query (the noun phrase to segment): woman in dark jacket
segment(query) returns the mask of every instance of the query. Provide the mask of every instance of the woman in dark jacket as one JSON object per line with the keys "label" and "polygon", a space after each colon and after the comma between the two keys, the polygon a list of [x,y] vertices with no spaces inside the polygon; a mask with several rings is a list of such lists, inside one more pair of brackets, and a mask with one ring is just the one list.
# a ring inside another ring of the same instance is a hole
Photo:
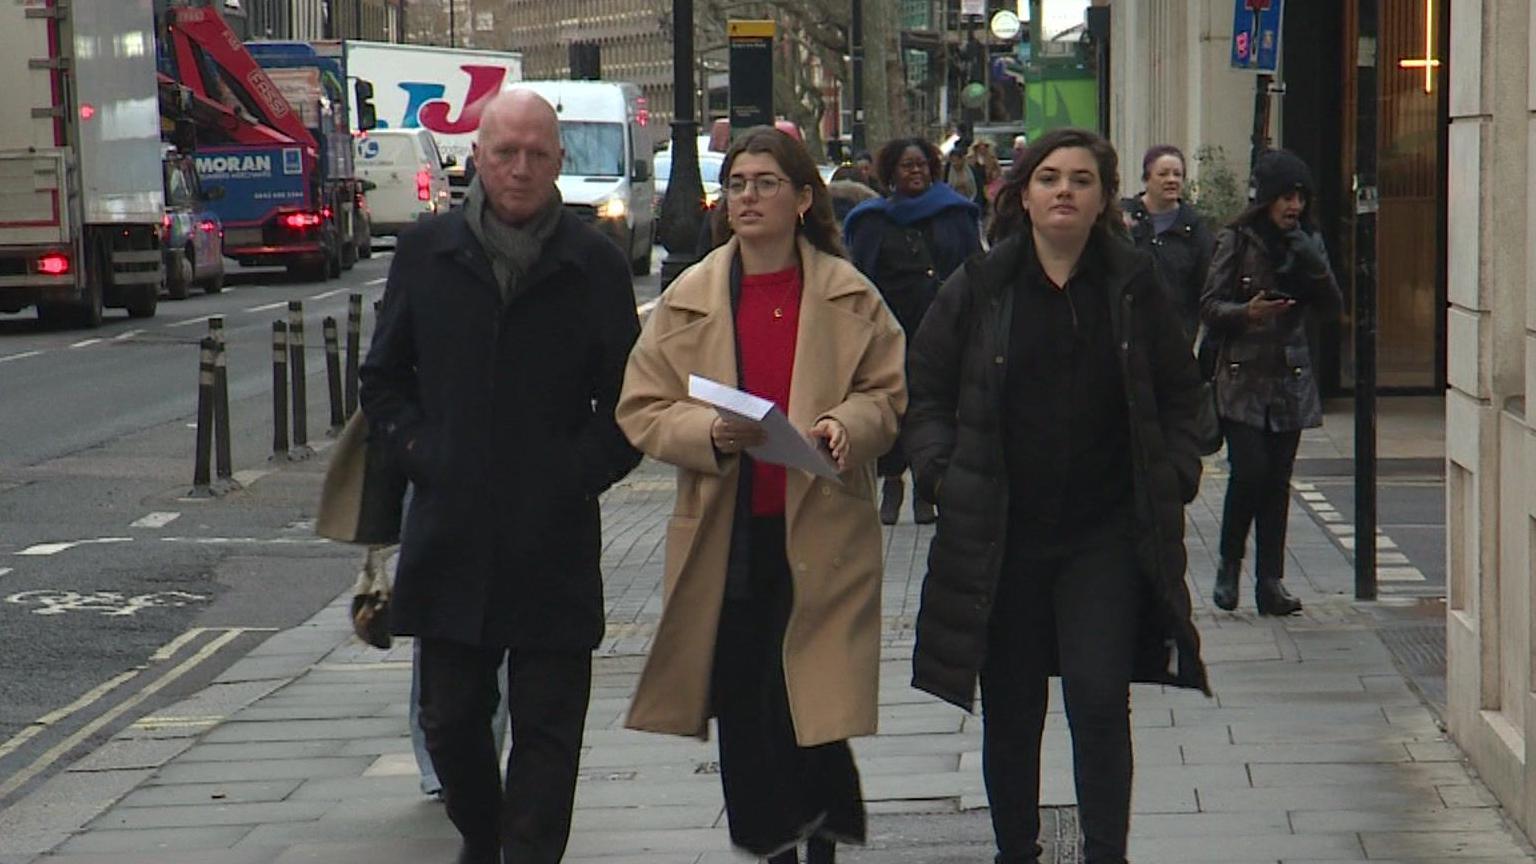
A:
{"label": "woman in dark jacket", "polygon": [[1219,345],[1216,381],[1217,407],[1231,467],[1223,514],[1219,566],[1212,600],[1220,608],[1231,611],[1238,604],[1240,573],[1250,525],[1256,525],[1256,603],[1259,614],[1288,615],[1300,610],[1302,604],[1282,586],[1290,478],[1302,429],[1321,426],[1322,410],[1305,328],[1307,311],[1314,311],[1320,320],[1336,319],[1342,308],[1342,296],[1309,210],[1314,188],[1307,164],[1289,151],[1273,150],[1260,156],[1252,175],[1256,203],[1220,233],[1202,302],[1202,317]]}
{"label": "woman in dark jacket", "polygon": [[[918,138],[892,140],[880,151],[876,168],[881,184],[892,192],[889,197],[863,202],[849,213],[843,227],[852,262],[874,283],[909,336],[915,333],[940,285],[968,256],[980,251],[979,207],[943,182],[935,182],[943,168],[939,151],[931,142]],[[888,526],[897,522],[904,493],[902,477],[909,463],[899,443],[880,459],[877,468],[883,479],[880,520]],[[914,490],[913,514],[916,524],[931,524],[935,518],[933,502]]]}
{"label": "woman in dark jacket", "polygon": [[1200,303],[1214,243],[1211,232],[1193,208],[1182,199],[1186,174],[1184,153],[1170,145],[1156,145],[1144,154],[1142,181],[1145,189],[1138,195],[1121,201],[1127,227],[1136,246],[1152,254],[1160,281],[1179,317],[1192,344],[1198,328]]}
{"label": "woman in dark jacket", "polygon": [[1133,680],[1208,690],[1185,583],[1184,506],[1199,489],[1198,418],[1201,381],[1176,316],[1157,283],[1151,262],[1123,239],[1115,203],[1116,155],[1107,141],[1090,131],[1053,130],[1031,145],[1000,194],[991,252],[966,264],[939,292],[909,352],[909,407],[904,436],[919,491],[936,499],[940,508],[917,625],[913,686],[971,710],[979,672],[984,719],[983,766],[1001,864],[1037,862],[1040,749],[1050,675],[1060,674],[1072,732],[1077,793],[1088,863],[1125,863],[1132,776],[1129,687]]}

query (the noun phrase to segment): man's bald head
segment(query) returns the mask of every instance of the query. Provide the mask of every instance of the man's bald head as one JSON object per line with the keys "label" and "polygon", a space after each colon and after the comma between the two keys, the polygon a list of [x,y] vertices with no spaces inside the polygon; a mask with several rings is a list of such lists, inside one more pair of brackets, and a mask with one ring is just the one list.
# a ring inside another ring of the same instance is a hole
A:
{"label": "man's bald head", "polygon": [[564,155],[561,145],[558,116],[551,104],[534,91],[513,89],[495,96],[482,112],[475,148],[477,171],[493,212],[504,221],[514,225],[523,224],[543,207],[553,195]]}

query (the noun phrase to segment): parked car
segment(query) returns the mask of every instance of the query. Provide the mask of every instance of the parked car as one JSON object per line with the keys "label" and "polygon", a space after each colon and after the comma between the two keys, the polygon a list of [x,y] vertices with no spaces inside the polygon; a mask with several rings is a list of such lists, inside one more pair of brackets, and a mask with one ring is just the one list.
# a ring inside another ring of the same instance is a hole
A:
{"label": "parked car", "polygon": [[[700,175],[703,187],[705,207],[712,208],[719,202],[721,192],[720,175],[723,165],[725,153],[701,150],[698,157]],[[672,171],[672,154],[669,149],[655,153],[654,161],[656,174],[655,181],[654,212],[659,214]]]}
{"label": "parked car", "polygon": [[185,299],[194,285],[211,295],[222,290],[225,273],[223,251],[224,230],[218,214],[205,205],[223,195],[222,187],[202,187],[192,157],[172,151],[163,156],[163,169],[165,210],[161,228],[161,247],[166,279],[166,297],[175,300]]}
{"label": "parked car", "polygon": [[417,221],[449,210],[450,192],[447,168],[457,164],[453,157],[443,158],[432,133],[422,128],[408,129],[376,129],[356,138],[356,161],[358,176],[365,182],[367,206],[371,220],[371,236],[395,236]]}

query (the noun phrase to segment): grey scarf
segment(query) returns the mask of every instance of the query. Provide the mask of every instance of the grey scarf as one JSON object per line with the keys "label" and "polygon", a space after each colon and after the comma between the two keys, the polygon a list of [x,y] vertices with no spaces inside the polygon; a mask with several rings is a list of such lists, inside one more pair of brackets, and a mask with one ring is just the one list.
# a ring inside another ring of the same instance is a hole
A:
{"label": "grey scarf", "polygon": [[487,204],[486,195],[481,179],[478,175],[471,182],[465,201],[466,223],[488,256],[504,304],[515,298],[524,286],[520,285],[555,231],[563,208],[563,200],[557,190],[553,190],[551,199],[523,225],[515,226],[502,221]]}

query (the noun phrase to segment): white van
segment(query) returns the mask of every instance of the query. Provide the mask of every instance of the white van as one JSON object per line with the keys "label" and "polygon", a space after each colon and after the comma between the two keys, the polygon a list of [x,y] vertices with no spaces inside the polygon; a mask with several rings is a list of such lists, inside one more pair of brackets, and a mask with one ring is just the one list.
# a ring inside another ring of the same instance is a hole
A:
{"label": "white van", "polygon": [[445,168],[455,163],[452,158],[444,160],[431,133],[425,129],[376,129],[356,138],[356,164],[358,176],[371,185],[365,195],[370,213],[372,237],[396,235],[417,221],[448,210],[450,199],[449,181]]}
{"label": "white van", "polygon": [[635,275],[649,274],[656,229],[653,207],[654,182],[652,134],[646,100],[637,84],[627,83],[561,80],[517,82],[504,88],[535,91],[553,105],[559,117],[565,157],[558,183],[566,208],[593,224],[625,250]]}

